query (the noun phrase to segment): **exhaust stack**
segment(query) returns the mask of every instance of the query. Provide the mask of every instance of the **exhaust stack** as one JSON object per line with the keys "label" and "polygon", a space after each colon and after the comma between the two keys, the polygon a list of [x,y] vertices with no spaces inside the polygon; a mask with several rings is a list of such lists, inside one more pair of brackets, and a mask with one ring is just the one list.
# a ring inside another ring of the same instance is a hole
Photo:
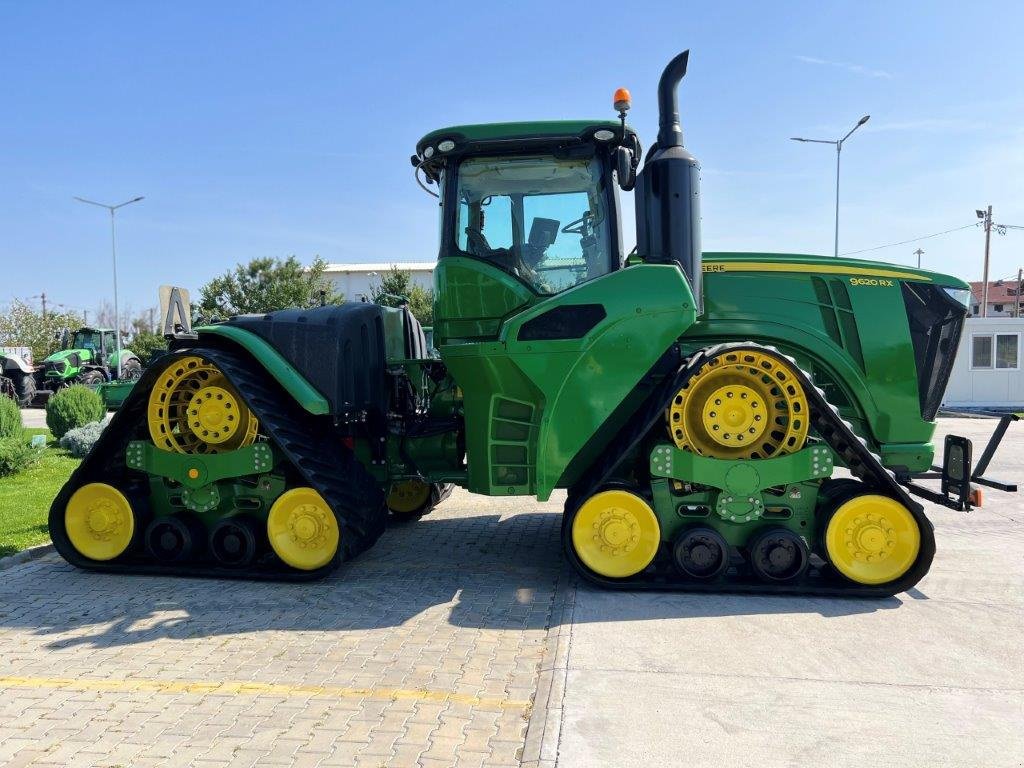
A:
{"label": "exhaust stack", "polygon": [[702,312],[700,219],[699,192],[699,163],[684,147],[679,112],[677,89],[686,72],[689,53],[688,49],[671,60],[662,73],[658,86],[659,128],[657,143],[651,148],[643,168],[638,175],[635,196],[638,252],[647,263],[675,263],[684,271],[691,286],[698,315]]}

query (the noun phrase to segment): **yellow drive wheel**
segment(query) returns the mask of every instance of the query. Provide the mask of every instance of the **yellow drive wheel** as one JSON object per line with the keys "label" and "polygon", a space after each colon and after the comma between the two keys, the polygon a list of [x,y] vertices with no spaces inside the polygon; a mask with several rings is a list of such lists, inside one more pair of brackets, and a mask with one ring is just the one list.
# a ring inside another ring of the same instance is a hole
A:
{"label": "yellow drive wheel", "polygon": [[300,570],[314,570],[330,563],[338,550],[340,534],[337,520],[333,512],[319,493],[310,487],[298,487],[287,491],[278,498],[272,506],[267,521],[268,538],[275,553],[288,565]]}
{"label": "yellow drive wheel", "polygon": [[132,541],[135,529],[135,516],[128,500],[118,489],[103,483],[90,483],[79,488],[71,497],[65,510],[65,529],[72,545],[84,557],[97,561],[111,560],[122,554]]}
{"label": "yellow drive wheel", "polygon": [[417,514],[430,499],[432,489],[430,484],[418,479],[411,479],[392,484],[386,503],[389,510],[398,516]]}
{"label": "yellow drive wheel", "polygon": [[637,574],[646,568],[654,559],[661,541],[660,528],[656,515],[644,499],[628,491],[615,489],[600,492],[591,497],[580,507],[572,521],[571,539],[574,552],[584,564],[598,575],[611,578],[624,578]]}
{"label": "yellow drive wheel", "polygon": [[202,454],[229,451],[252,444],[255,440],[259,422],[217,367],[197,356],[188,356],[174,361],[163,370],[149,395],[147,414],[150,435],[157,448],[188,454]]}
{"label": "yellow drive wheel", "polygon": [[911,512],[900,502],[882,495],[864,494],[852,498],[841,504],[830,517],[824,536],[825,549],[829,560],[838,571],[854,582],[871,585],[883,584],[894,580],[906,573],[916,560],[920,547],[920,530]]}
{"label": "yellow drive wheel", "polygon": [[810,423],[807,397],[791,367],[776,356],[760,351],[742,350],[722,353],[707,361],[676,395],[666,412],[669,433],[677,447],[709,457],[735,459],[762,458],[794,452],[802,448],[806,440]]}

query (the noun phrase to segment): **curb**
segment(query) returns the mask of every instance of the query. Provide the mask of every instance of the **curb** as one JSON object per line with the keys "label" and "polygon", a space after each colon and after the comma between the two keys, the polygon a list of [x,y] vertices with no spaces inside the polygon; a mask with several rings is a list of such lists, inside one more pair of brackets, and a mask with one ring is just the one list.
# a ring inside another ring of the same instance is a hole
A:
{"label": "curb", "polygon": [[522,768],[555,768],[561,732],[562,708],[566,683],[577,583],[573,574],[565,569],[558,579],[533,707],[527,728],[521,763]]}
{"label": "curb", "polygon": [[55,552],[54,544],[48,543],[26,549],[14,554],[0,558],[0,571],[34,560]]}

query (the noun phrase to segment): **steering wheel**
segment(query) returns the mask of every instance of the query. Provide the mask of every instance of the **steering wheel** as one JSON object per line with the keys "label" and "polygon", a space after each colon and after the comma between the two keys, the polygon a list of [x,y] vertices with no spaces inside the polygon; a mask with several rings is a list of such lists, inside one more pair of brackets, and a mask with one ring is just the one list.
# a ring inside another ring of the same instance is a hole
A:
{"label": "steering wheel", "polygon": [[589,233],[587,231],[590,227],[589,220],[594,215],[589,211],[579,218],[566,224],[560,231],[565,234],[577,234],[584,236]]}

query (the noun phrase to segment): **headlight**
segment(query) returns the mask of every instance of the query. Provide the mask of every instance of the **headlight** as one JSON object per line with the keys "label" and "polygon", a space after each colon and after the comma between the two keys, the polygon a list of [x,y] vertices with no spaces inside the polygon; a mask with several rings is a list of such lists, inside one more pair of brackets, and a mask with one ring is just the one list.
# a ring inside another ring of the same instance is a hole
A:
{"label": "headlight", "polygon": [[965,307],[968,310],[971,304],[972,297],[971,290],[967,289],[946,287],[942,289],[955,301]]}

